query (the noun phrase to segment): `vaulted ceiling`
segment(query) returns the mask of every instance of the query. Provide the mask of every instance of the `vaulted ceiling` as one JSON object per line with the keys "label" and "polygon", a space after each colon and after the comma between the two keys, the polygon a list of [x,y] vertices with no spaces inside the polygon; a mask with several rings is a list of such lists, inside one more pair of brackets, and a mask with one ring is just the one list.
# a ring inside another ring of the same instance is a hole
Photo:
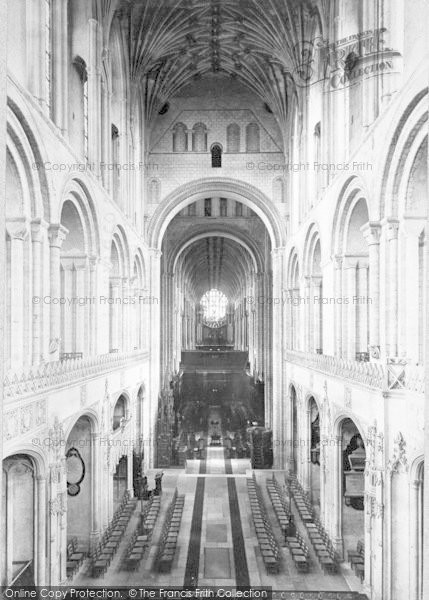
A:
{"label": "vaulted ceiling", "polygon": [[222,291],[231,302],[240,295],[240,291],[244,288],[246,280],[253,269],[252,261],[248,252],[238,243],[230,239],[219,236],[214,236],[201,239],[193,243],[183,252],[182,261],[183,276],[188,290],[198,303],[206,291],[214,288]]}
{"label": "vaulted ceiling", "polygon": [[[134,1],[122,0],[115,7],[128,47],[131,82],[143,85],[146,102],[146,117],[150,115],[191,80],[202,78],[209,73],[221,73],[240,80],[264,101],[281,121],[288,116],[288,106],[297,87],[305,84],[308,66],[308,44],[317,14],[310,0],[140,0]],[[116,4],[110,0],[109,5]]]}

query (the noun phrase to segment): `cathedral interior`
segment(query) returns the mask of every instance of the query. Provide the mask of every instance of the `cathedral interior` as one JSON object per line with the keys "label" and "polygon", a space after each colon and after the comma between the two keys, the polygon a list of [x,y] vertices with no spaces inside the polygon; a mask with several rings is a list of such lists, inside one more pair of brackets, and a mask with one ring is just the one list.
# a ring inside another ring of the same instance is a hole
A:
{"label": "cathedral interior", "polygon": [[429,595],[429,508],[424,481],[429,428],[424,400],[428,329],[428,45],[429,3],[423,0],[7,0],[7,127],[0,141],[6,184],[4,250],[4,368],[2,405],[1,586],[149,586],[270,588],[287,592],[336,592],[335,598],[378,600],[421,600]]}

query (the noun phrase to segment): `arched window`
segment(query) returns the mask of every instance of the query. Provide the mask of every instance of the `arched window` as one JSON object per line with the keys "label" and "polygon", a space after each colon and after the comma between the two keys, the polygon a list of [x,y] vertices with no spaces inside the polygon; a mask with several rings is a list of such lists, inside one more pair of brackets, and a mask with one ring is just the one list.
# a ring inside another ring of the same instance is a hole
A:
{"label": "arched window", "polygon": [[112,175],[113,179],[112,184],[112,191],[114,199],[118,201],[119,184],[120,174],[119,162],[120,150],[119,146],[120,142],[119,133],[118,129],[113,123],[111,127],[112,159],[113,167]]}
{"label": "arched window", "polygon": [[234,123],[227,126],[227,152],[236,153],[240,152],[240,128],[238,124]]}
{"label": "arched window", "polygon": [[196,202],[194,202],[189,205],[188,206],[188,210],[187,212],[188,216],[196,216]]}
{"label": "arched window", "polygon": [[[315,127],[314,132],[314,139],[313,137],[314,145],[314,164],[321,165],[321,124],[322,123],[318,122]],[[321,185],[321,177],[322,171],[319,166],[315,170],[315,191],[316,195],[319,193]],[[314,199],[315,198],[311,198],[310,200],[313,205]]]}
{"label": "arched window", "polygon": [[220,145],[218,144],[214,144],[211,148],[212,166],[213,168],[217,168],[222,166],[222,149]]}
{"label": "arched window", "polygon": [[154,178],[150,181],[149,192],[149,202],[152,203],[157,203],[159,202],[160,194],[160,183],[158,179]]}
{"label": "arched window", "polygon": [[186,126],[182,123],[177,123],[173,129],[173,152],[184,152],[188,150],[187,137],[187,130]]}
{"label": "arched window", "polygon": [[257,123],[252,122],[247,125],[246,130],[246,152],[260,152],[260,131],[259,127]]}
{"label": "arched window", "polygon": [[192,150],[196,152],[207,152],[207,131],[206,126],[202,123],[198,123],[194,125],[192,132]]}
{"label": "arched window", "polygon": [[81,96],[83,123],[83,154],[85,159],[88,160],[88,88],[88,82],[87,67],[85,62],[80,56],[76,56],[73,62],[76,69],[79,75],[81,83]]}
{"label": "arched window", "polygon": [[126,416],[126,399],[122,394],[117,401],[114,408],[113,419],[112,427],[113,431],[117,430],[125,420]]}
{"label": "arched window", "polygon": [[284,181],[282,177],[278,177],[274,179],[273,184],[273,200],[274,202],[283,203],[284,201]]}

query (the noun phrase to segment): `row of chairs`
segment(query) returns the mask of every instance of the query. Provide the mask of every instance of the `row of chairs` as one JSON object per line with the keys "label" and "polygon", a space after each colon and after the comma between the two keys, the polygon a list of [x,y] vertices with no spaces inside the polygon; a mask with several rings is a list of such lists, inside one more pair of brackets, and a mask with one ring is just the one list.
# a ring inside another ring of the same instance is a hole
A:
{"label": "row of chairs", "polygon": [[79,569],[83,562],[85,558],[87,553],[83,549],[79,547],[78,541],[76,537],[74,537],[67,543],[67,562],[66,567],[67,579],[72,578]]}
{"label": "row of chairs", "polygon": [[93,578],[103,577],[115,555],[127,527],[130,519],[136,507],[137,499],[131,498],[128,491],[126,491],[119,507],[115,512],[113,517],[91,557],[91,567],[90,572]]}
{"label": "row of chairs", "polygon": [[298,572],[304,573],[308,573],[310,569],[310,564],[309,549],[304,539],[298,531],[295,531],[295,536],[286,536],[286,543],[288,548],[290,552],[296,568]]}
{"label": "row of chairs", "polygon": [[[266,483],[268,492],[275,512],[281,528],[284,534],[286,534],[289,527],[289,523],[291,515],[284,496],[278,482],[273,474],[272,478],[267,479]],[[308,547],[301,535],[294,529],[294,535],[285,535],[285,538],[286,544],[290,552],[297,571],[307,573],[310,569],[310,564]]]}
{"label": "row of chairs", "polygon": [[146,503],[141,514],[140,522],[136,529],[133,533],[121,557],[119,566],[119,570],[134,571],[138,569],[148,547],[149,547],[153,532],[160,509],[161,497],[152,495]]}
{"label": "row of chairs", "polygon": [[308,522],[312,522],[315,516],[313,507],[307,493],[302,489],[302,487],[296,479],[293,479],[290,487],[297,510],[301,518],[304,523]]}
{"label": "row of chairs", "polygon": [[156,562],[158,571],[163,573],[172,571],[171,570],[176,550],[179,531],[181,523],[185,499],[185,495],[179,495],[176,487],[170,506],[169,505],[160,540]]}
{"label": "row of chairs", "polygon": [[320,565],[325,573],[334,574],[339,572],[339,560],[329,536],[315,513],[307,494],[306,494],[297,480],[294,479],[290,488],[295,504],[307,530],[308,535]]}
{"label": "row of chairs", "polygon": [[290,514],[289,509],[282,493],[282,491],[278,482],[273,474],[272,478],[268,478],[266,481],[267,490],[269,495],[280,526],[283,532],[285,531],[287,526],[289,522]]}
{"label": "row of chairs", "polygon": [[347,556],[352,568],[355,572],[356,575],[360,578],[361,582],[364,580],[365,572],[365,545],[363,540],[359,540],[357,544],[356,550],[348,551]]}
{"label": "row of chairs", "polygon": [[279,573],[281,556],[279,547],[273,533],[266,511],[260,489],[256,481],[254,472],[251,478],[247,479],[248,494],[252,512],[253,521],[261,553],[263,558],[267,573],[272,574]]}
{"label": "row of chairs", "polygon": [[146,534],[151,536],[156,524],[159,515],[161,504],[161,496],[154,496],[152,495],[149,500],[145,506],[141,515],[141,522],[139,532],[140,535],[144,535]]}

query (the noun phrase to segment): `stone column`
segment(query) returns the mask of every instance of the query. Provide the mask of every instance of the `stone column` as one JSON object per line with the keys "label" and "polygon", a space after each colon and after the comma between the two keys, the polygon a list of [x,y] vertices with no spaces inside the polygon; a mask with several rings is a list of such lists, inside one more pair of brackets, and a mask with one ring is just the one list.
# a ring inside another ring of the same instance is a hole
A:
{"label": "stone column", "polygon": [[89,307],[88,305],[89,313],[88,317],[89,319],[89,340],[88,349],[89,355],[93,355],[97,354],[97,323],[99,300],[97,296],[97,271],[98,259],[95,257],[90,257],[89,262]]}
{"label": "stone column", "polygon": [[122,278],[118,276],[114,277],[110,277],[110,297],[112,303],[110,307],[110,346],[109,350],[120,350],[120,309],[121,305],[118,302],[122,300],[121,295],[121,290]]}
{"label": "stone column", "polygon": [[[103,77],[101,92],[101,141],[102,161],[105,165],[101,170],[101,174],[104,187],[111,192],[113,188],[113,178],[112,169],[108,167],[112,162],[112,133],[111,110],[111,92],[108,87],[108,83]],[[104,71],[109,73],[111,68],[110,53],[109,48],[103,48],[102,60],[104,64]]]}
{"label": "stone column", "polygon": [[82,257],[74,260],[75,276],[75,290],[74,294],[76,298],[74,306],[74,318],[75,322],[74,341],[74,352],[82,352],[84,357],[88,347],[89,325],[88,321],[87,286],[88,261],[87,257]]}
{"label": "stone column", "polygon": [[100,534],[100,515],[102,490],[100,484],[100,475],[102,466],[99,459],[100,449],[100,433],[91,433],[91,464],[92,468],[91,473],[91,521],[90,544],[91,552],[93,550],[98,542]]}
{"label": "stone column", "polygon": [[394,219],[387,219],[382,223],[386,231],[387,245],[387,258],[389,266],[388,271],[389,291],[388,304],[389,308],[388,323],[388,333],[387,337],[388,345],[388,355],[393,358],[398,356],[398,232],[399,222]]}
{"label": "stone column", "polygon": [[129,351],[129,331],[130,333],[129,320],[130,309],[129,300],[129,278],[123,276],[122,280],[121,291],[122,301],[119,308],[120,320],[121,324],[120,329],[121,333],[120,338],[122,340],[121,347],[121,351],[125,352]]}
{"label": "stone column", "polygon": [[44,106],[46,97],[45,82],[45,2],[36,1],[28,4],[26,8],[27,16],[27,38],[28,42],[27,63],[28,88],[30,92],[39,103]]}
{"label": "stone column", "polygon": [[[401,224],[402,229],[404,233],[404,252],[400,252],[404,255],[404,275],[403,279],[404,293],[402,297],[404,305],[400,307],[400,321],[404,335],[405,340],[402,349],[407,358],[417,362],[421,359],[420,352],[420,339],[422,338],[420,318],[421,311],[420,304],[423,300],[420,296],[420,284],[419,277],[423,267],[419,264],[420,258],[420,235],[424,228],[424,222],[420,219],[404,218]],[[408,268],[411,264],[413,268]],[[427,271],[423,277],[427,276]]]}
{"label": "stone column", "polygon": [[333,259],[334,263],[334,295],[337,300],[335,306],[335,318],[334,322],[335,332],[335,351],[337,358],[342,357],[343,349],[343,345],[342,341],[343,337],[343,308],[342,303],[338,301],[342,296],[342,269],[343,257],[339,256],[335,256]]}
{"label": "stone column", "polygon": [[46,478],[37,475],[37,531],[37,571],[35,574],[35,580],[37,586],[46,585],[46,525]]}
{"label": "stone column", "polygon": [[[273,325],[272,360],[272,403],[274,464],[275,468],[283,468],[284,461],[283,450],[283,439],[284,435],[282,418],[283,388],[283,360],[282,333],[283,321],[282,317],[283,307],[281,302],[272,305],[273,314],[272,321]],[[283,286],[283,264],[284,248],[277,248],[272,251],[273,290],[272,295],[274,299],[281,299]],[[266,401],[270,401],[269,396]]]}
{"label": "stone column", "polygon": [[381,227],[379,223],[375,222],[370,222],[361,228],[364,236],[367,241],[369,250],[369,296],[370,300],[369,307],[369,343],[371,358],[375,359],[380,358],[380,239]]}
{"label": "stone column", "polygon": [[149,352],[149,374],[147,400],[147,413],[144,420],[145,430],[144,438],[145,442],[145,459],[148,463],[145,467],[154,467],[154,430],[157,416],[158,402],[158,397],[160,389],[160,294],[161,251],[152,247],[149,251],[149,270],[150,292],[151,301],[149,305]]}
{"label": "stone column", "polygon": [[342,504],[343,500],[342,491],[342,440],[341,436],[334,436],[328,441],[331,443],[336,442],[329,455],[333,456],[332,475],[333,513],[333,518],[332,539],[335,549],[341,558],[343,555],[342,522]]}
{"label": "stone column", "polygon": [[44,231],[47,227],[47,223],[39,219],[31,221],[32,257],[32,297],[41,299],[36,302],[33,299],[32,306],[32,364],[39,364],[43,357],[43,347],[42,343],[43,333],[43,302],[42,304],[43,288],[42,259],[42,250]]}
{"label": "stone column", "polygon": [[422,508],[420,503],[421,489],[422,482],[418,480],[411,481],[410,498],[410,523],[411,527],[410,544],[410,551],[409,562],[411,571],[410,574],[410,600],[419,600],[423,597],[420,595],[421,585],[421,567],[423,562],[423,558],[420,553],[422,535],[420,530],[421,524],[421,519],[420,512]]}
{"label": "stone column", "polygon": [[73,303],[75,284],[75,266],[73,257],[64,256],[60,258],[61,270],[60,274],[61,280],[61,294],[65,299],[65,303],[60,306],[61,320],[61,348],[62,352],[73,352],[76,350],[75,343],[75,336],[76,320],[74,312],[75,306]]}
{"label": "stone column", "polygon": [[312,352],[322,348],[321,329],[321,312],[322,306],[320,302],[314,300],[315,296],[320,299],[321,297],[322,276],[312,276],[312,290],[313,292],[309,303],[314,305],[311,307],[313,316],[313,347],[309,349]]}
{"label": "stone column", "polygon": [[88,158],[94,167],[94,174],[100,177],[100,158],[101,136],[100,108],[101,104],[101,79],[100,60],[101,56],[100,41],[100,27],[98,22],[94,19],[88,19],[89,33],[89,50],[88,73],[88,141],[89,145],[88,152]]}
{"label": "stone column", "polygon": [[308,352],[312,352],[312,343],[314,332],[314,316],[312,312],[312,303],[309,301],[312,296],[312,282],[311,277],[305,275],[303,283],[304,297],[306,301],[304,305],[299,307],[300,312],[303,317],[304,340],[303,351]]}
{"label": "stone column", "polygon": [[[127,489],[130,498],[134,498],[133,475],[133,449],[130,445],[127,455]],[[128,433],[130,439],[132,434],[129,432],[129,425],[128,428]]]}
{"label": "stone column", "polygon": [[23,317],[24,311],[24,271],[25,273],[24,256],[25,242],[28,238],[30,229],[29,223],[26,218],[15,218],[6,221],[6,229],[10,239],[11,276],[10,289],[10,329],[12,338],[11,343],[11,367],[15,369],[22,369],[24,358],[24,321]]}
{"label": "stone column", "polygon": [[61,131],[63,135],[67,135],[68,123],[68,47],[69,36],[67,35],[68,23],[67,7],[68,3],[67,0],[57,0],[53,3],[52,18],[52,71],[51,75],[52,93],[52,113],[54,122]]}
{"label": "stone column", "polygon": [[356,279],[357,275],[356,270],[357,262],[355,257],[344,257],[343,270],[346,295],[345,296],[348,301],[346,305],[345,316],[346,327],[343,333],[343,350],[346,349],[346,357],[350,360],[355,360],[356,350],[356,305],[353,301],[353,299],[356,295]]}
{"label": "stone column", "polygon": [[368,320],[368,300],[369,296],[368,289],[368,260],[364,257],[359,259],[357,270],[357,290],[358,300],[356,306],[357,329],[358,343],[356,348],[358,352],[368,352],[368,331],[369,327]]}
{"label": "stone column", "polygon": [[59,299],[61,293],[60,270],[60,252],[61,246],[68,232],[68,230],[60,224],[51,224],[48,230],[50,246],[50,294],[51,298],[50,311],[50,361],[59,360],[59,354],[61,331],[61,312],[59,303],[52,303],[52,299]]}

